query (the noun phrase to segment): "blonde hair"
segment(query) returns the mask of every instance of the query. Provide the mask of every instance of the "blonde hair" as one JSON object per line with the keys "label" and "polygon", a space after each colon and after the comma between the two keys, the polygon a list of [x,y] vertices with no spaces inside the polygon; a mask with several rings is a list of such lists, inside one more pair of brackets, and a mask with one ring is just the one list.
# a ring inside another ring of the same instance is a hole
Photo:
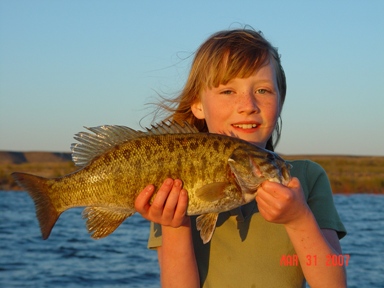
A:
{"label": "blonde hair", "polygon": [[[276,75],[280,98],[280,112],[285,99],[286,89],[286,80],[284,71],[281,65],[280,57],[276,48],[271,45],[260,33],[250,29],[237,29],[217,32],[210,37],[200,46],[195,55],[186,84],[177,98],[173,99],[164,99],[166,103],[157,104],[171,114],[165,120],[173,120],[181,123],[185,121],[197,127],[200,132],[208,132],[207,126],[204,119],[197,119],[193,114],[191,110],[191,105],[198,100],[202,91],[207,88],[217,87],[221,84],[225,84],[233,78],[247,78],[257,69],[271,61],[275,67]],[[281,120],[280,124],[277,122],[274,133],[268,141],[266,149],[273,150],[279,139],[281,131]]]}

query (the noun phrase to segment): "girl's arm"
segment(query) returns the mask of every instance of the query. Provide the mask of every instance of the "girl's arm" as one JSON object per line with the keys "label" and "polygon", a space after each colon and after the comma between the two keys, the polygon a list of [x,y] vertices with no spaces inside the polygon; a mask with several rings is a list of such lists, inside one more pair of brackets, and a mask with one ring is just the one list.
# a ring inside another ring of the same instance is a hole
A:
{"label": "girl's arm", "polygon": [[162,225],[162,246],[157,248],[160,270],[162,287],[180,287],[180,282],[185,287],[199,287],[199,276],[193,246],[190,218],[186,214],[188,199],[187,191],[182,188],[182,183],[179,179],[174,180],[169,178],[164,181],[152,203],[149,203],[155,189],[153,185],[147,186],[139,195],[136,200],[135,205],[136,210],[146,219]]}
{"label": "girl's arm", "polygon": [[158,256],[161,275],[161,287],[200,287],[199,276],[194,251],[190,226],[182,226],[178,228],[174,228],[167,226],[162,226],[162,239],[163,243],[162,246],[158,247]]}
{"label": "girl's arm", "polygon": [[304,197],[300,182],[297,178],[293,178],[290,183],[286,187],[281,184],[265,181],[259,189],[256,198],[259,210],[262,215],[267,221],[284,225],[291,241],[298,256],[306,280],[311,287],[346,287],[346,274],[343,266],[333,265],[329,265],[329,257],[333,255],[341,255],[341,250],[340,245],[335,231],[328,229],[320,229],[314,216],[307,204]]}

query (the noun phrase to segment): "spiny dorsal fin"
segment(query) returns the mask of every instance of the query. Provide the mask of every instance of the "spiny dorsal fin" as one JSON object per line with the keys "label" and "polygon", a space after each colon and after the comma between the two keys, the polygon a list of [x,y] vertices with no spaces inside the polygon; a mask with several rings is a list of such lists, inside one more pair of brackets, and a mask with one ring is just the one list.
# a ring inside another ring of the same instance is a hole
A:
{"label": "spiny dorsal fin", "polygon": [[150,128],[146,128],[148,131],[139,131],[125,126],[111,125],[106,125],[95,127],[85,128],[94,133],[84,132],[78,132],[74,138],[79,142],[71,144],[72,159],[76,166],[83,167],[87,165],[96,157],[104,153],[114,147],[127,141],[143,137],[168,134],[181,134],[196,133],[200,132],[196,128],[184,121],[184,127],[176,122],[167,121],[169,122],[164,122],[154,125]]}
{"label": "spiny dorsal fin", "polygon": [[146,128],[147,130],[148,135],[153,135],[174,134],[182,134],[195,133],[199,133],[199,132],[196,127],[195,127],[191,125],[187,122],[183,122],[183,125],[180,125],[178,122],[172,121],[163,122],[165,121],[162,122],[154,125],[151,125],[151,128]]}

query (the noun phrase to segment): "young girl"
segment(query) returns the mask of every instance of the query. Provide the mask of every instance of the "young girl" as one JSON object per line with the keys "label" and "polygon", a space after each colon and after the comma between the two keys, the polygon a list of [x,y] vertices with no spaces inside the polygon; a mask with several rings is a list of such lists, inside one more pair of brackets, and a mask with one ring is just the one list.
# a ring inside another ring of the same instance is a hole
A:
{"label": "young girl", "polygon": [[[156,187],[148,185],[140,194],[135,203],[136,210],[145,218],[152,221],[149,247],[157,249],[160,268],[162,287],[302,287],[306,280],[311,287],[346,287],[346,276],[344,267],[331,264],[328,258],[342,253],[339,241],[346,233],[334,206],[330,185],[324,170],[315,163],[303,160],[290,162],[294,166],[291,170],[292,179],[286,187],[281,184],[265,181],[258,190],[255,201],[234,210],[220,214],[211,242],[203,244],[196,229],[195,217],[186,216],[188,196],[182,185],[182,179],[165,179],[152,204],[148,202]],[[169,119],[181,122],[186,121],[196,126],[201,132],[221,133],[235,135],[260,147],[273,150],[280,136],[279,120],[286,93],[286,79],[277,51],[260,33],[245,29],[218,32],[212,36],[197,50],[187,82],[179,97],[172,102],[177,105]],[[168,110],[173,111],[170,104]]]}

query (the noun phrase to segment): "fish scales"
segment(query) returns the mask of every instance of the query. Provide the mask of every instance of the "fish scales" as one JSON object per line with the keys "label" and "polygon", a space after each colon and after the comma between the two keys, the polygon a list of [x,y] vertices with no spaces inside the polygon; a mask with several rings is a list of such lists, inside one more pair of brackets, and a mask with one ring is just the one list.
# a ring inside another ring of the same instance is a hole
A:
{"label": "fish scales", "polygon": [[12,173],[16,181],[28,191],[35,203],[37,215],[44,239],[48,237],[57,219],[65,210],[75,207],[86,207],[82,216],[87,219],[87,227],[93,238],[100,238],[109,235],[127,218],[135,212],[134,203],[137,196],[147,184],[152,183],[158,188],[167,177],[183,179],[183,186],[188,192],[189,201],[187,211],[187,215],[199,215],[198,228],[205,244],[211,238],[219,212],[227,211],[254,200],[258,186],[267,179],[285,184],[290,180],[289,165],[275,153],[259,148],[240,139],[219,134],[198,133],[196,129],[186,124],[182,126],[176,123],[162,123],[151,128],[146,132],[138,131],[122,126],[104,126],[87,128],[95,134],[84,132],[75,135],[78,142],[72,146],[74,163],[81,169],[62,177],[49,179],[23,173]]}
{"label": "fish scales", "polygon": [[[125,196],[127,184],[134,191],[139,192],[148,183],[161,184],[165,177],[178,177],[183,179],[185,187],[189,189],[193,189],[199,179],[203,181],[207,178],[215,181],[224,180],[223,173],[219,173],[218,168],[222,168],[226,163],[229,156],[228,152],[220,157],[212,157],[213,153],[209,141],[198,141],[203,137],[196,137],[196,135],[165,135],[145,138],[137,140],[133,143],[126,143],[113,151],[115,161],[113,167],[122,171],[122,179],[114,178],[120,182],[125,182],[123,186]],[[133,156],[129,159],[122,159],[121,155],[126,155],[126,151],[130,151]],[[174,147],[170,151],[163,148],[170,146]],[[101,157],[100,162],[106,162]],[[112,174],[121,171],[111,171]],[[189,147],[193,144],[193,150]],[[210,157],[205,157],[206,153]],[[91,173],[98,173],[96,171]]]}
{"label": "fish scales", "polygon": [[[112,207],[133,207],[137,195],[147,183],[153,183],[158,186],[168,177],[183,179],[185,189],[192,192],[208,182],[225,182],[228,174],[223,168],[229,169],[227,162],[231,151],[228,140],[220,142],[222,135],[213,135],[195,134],[193,135],[164,135],[147,137],[127,142],[100,156],[90,165],[86,167],[76,175],[72,182],[79,183],[78,188],[70,187],[67,193],[60,193],[55,195],[67,195],[71,197],[70,203],[73,207],[84,206],[101,206],[107,203]],[[194,193],[189,193],[190,199],[187,214],[194,215],[205,211],[209,212],[217,210],[217,206],[211,204],[210,208],[200,202]],[[170,145],[175,148],[170,152],[164,148]],[[127,163],[125,156],[132,155]],[[227,202],[234,203],[230,197]],[[89,195],[86,200],[83,195]],[[177,159],[176,166],[173,159]],[[106,190],[110,193],[102,193]]]}

